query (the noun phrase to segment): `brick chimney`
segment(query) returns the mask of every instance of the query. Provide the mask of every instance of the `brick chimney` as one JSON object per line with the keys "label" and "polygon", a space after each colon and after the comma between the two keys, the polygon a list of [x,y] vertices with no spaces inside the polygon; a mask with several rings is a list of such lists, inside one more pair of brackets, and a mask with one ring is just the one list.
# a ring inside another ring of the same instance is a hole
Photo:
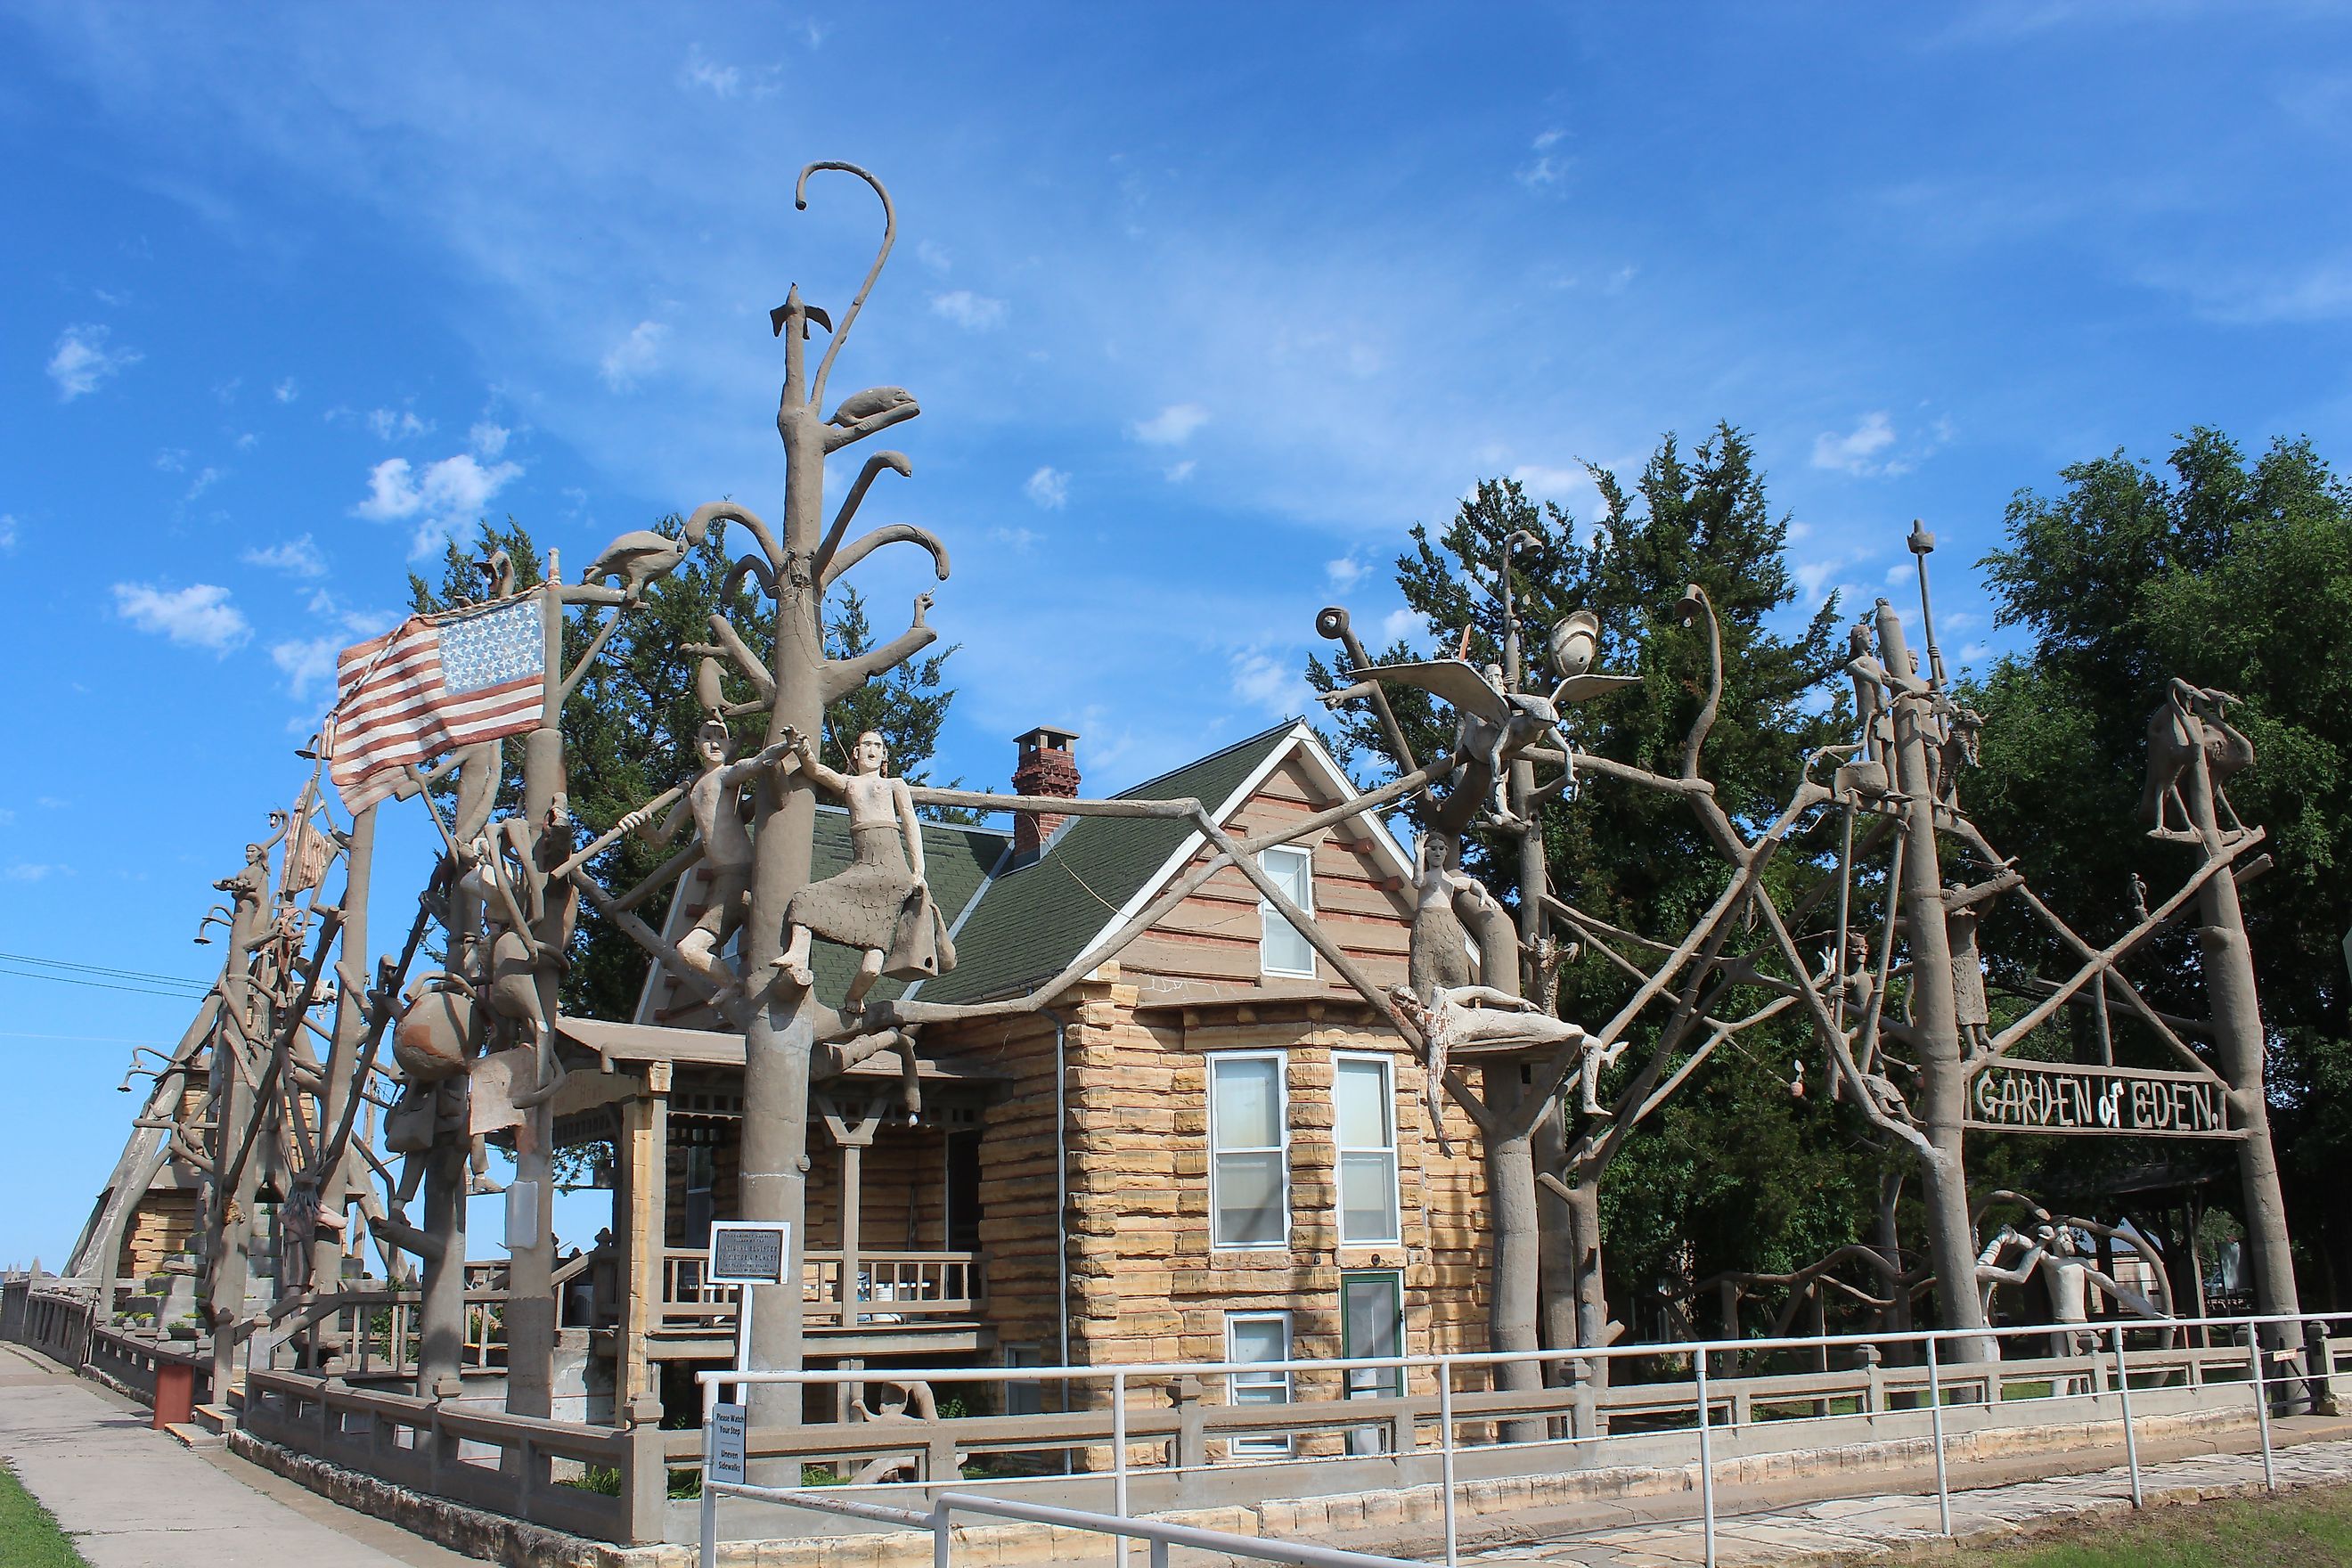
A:
{"label": "brick chimney", "polygon": [[[1080,778],[1074,753],[1076,732],[1042,725],[1016,738],[1019,758],[1011,780],[1015,793],[1022,795],[1075,797],[1079,794]],[[1058,814],[1024,812],[1015,814],[1013,847],[1016,858],[1034,859],[1041,851],[1043,845],[1069,818]]]}

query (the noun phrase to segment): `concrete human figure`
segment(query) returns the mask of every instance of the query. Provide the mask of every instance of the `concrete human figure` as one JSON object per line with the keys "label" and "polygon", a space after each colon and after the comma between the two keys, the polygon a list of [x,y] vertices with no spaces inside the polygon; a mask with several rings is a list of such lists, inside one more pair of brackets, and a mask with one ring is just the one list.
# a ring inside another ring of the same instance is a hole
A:
{"label": "concrete human figure", "polygon": [[[724,721],[713,714],[698,729],[695,746],[701,770],[685,795],[646,837],[656,847],[667,846],[689,821],[701,842],[708,892],[705,910],[677,944],[678,956],[715,990],[714,1004],[724,1004],[740,992],[740,982],[720,955],[748,918],[754,850],[743,811],[742,789],[768,768],[783,772],[797,764],[790,735],[747,759],[736,760],[734,742]],[[615,826],[626,833],[642,830],[654,815],[641,808],[625,815]]]}
{"label": "concrete human figure", "polygon": [[953,968],[954,952],[925,879],[921,827],[906,782],[884,774],[889,751],[883,736],[871,730],[859,735],[852,751],[852,773],[840,773],[823,763],[810,736],[793,738],[801,771],[819,789],[840,799],[847,808],[853,862],[845,870],[794,892],[786,909],[787,946],[774,966],[788,983],[804,989],[813,984],[812,944],[817,936],[860,952],[859,965],[842,1003],[845,1012],[859,1007],[875,982],[884,975],[913,981]]}
{"label": "concrete human figure", "polygon": [[[2095,1345],[2095,1334],[2088,1329],[2090,1293],[2094,1288],[2134,1316],[2157,1321],[2168,1316],[2151,1302],[2101,1270],[2081,1255],[2071,1227],[2045,1221],[2035,1226],[2031,1238],[2006,1226],[1980,1257],[1977,1274],[1989,1312],[1993,1288],[2001,1283],[2022,1285],[2039,1273],[2051,1302],[2052,1321],[2062,1327],[2052,1338],[2051,1350],[2056,1356],[2085,1353]],[[2014,1264],[2000,1267],[1996,1259],[2011,1250],[2019,1253]]]}
{"label": "concrete human figure", "polygon": [[[1421,1034],[1425,1043],[1432,1078],[1442,1081],[1454,1050],[1490,1051],[1567,1045],[1581,1047],[1589,1038],[1581,1026],[1541,1011],[1533,1002],[1493,986],[1472,984],[1438,989],[1426,1003],[1408,986],[1392,986],[1387,994],[1402,1016]],[[1597,1114],[1601,1109],[1588,1085],[1584,1110]]]}

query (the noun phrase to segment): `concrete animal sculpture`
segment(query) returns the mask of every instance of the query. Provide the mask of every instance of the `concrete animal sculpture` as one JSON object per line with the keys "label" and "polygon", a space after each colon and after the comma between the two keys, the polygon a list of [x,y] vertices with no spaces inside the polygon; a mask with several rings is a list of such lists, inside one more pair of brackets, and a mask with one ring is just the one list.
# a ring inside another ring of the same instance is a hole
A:
{"label": "concrete animal sculpture", "polygon": [[2228,801],[2223,785],[2255,760],[2250,741],[2226,721],[2227,705],[2238,700],[2227,692],[2200,688],[2174,677],[2164,700],[2151,716],[2147,728],[2147,775],[2137,815],[2152,837],[2192,841],[2198,837],[2198,825],[2181,788],[2201,751],[2216,817],[2225,835],[2245,830]]}
{"label": "concrete animal sculpture", "polygon": [[634,604],[640,599],[647,584],[677,569],[690,550],[701,544],[709,531],[708,507],[690,516],[678,535],[671,536],[651,530],[632,531],[616,537],[584,570],[580,580],[583,585],[609,578],[616,580],[627,602]]}

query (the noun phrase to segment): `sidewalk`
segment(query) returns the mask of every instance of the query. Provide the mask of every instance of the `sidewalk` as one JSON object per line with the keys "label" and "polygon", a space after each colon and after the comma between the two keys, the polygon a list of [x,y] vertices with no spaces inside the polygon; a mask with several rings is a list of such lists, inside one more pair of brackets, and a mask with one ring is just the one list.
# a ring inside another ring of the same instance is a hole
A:
{"label": "sidewalk", "polygon": [[299,1564],[302,1568],[452,1568],[474,1563],[373,1518],[345,1510],[224,1452],[195,1452],[147,1426],[147,1412],[14,1345],[0,1346],[0,1450],[27,1489],[52,1512],[92,1568],[239,1568],[251,1564]]}
{"label": "sidewalk", "polygon": [[[1832,1500],[1717,1518],[1717,1563],[1721,1565],[1909,1560],[1949,1548],[1940,1535],[1937,1496],[1931,1491]],[[2006,1537],[2130,1513],[2132,1494],[2128,1469],[2119,1468],[2016,1481],[1951,1494],[1953,1532],[1958,1545],[1983,1545]],[[1589,1530],[1463,1553],[1465,1561],[1544,1563],[1579,1568],[1685,1568],[1705,1562],[1703,1526],[1696,1519]],[[2263,1475],[2259,1453],[2220,1453],[2141,1464],[2142,1487],[2148,1507],[2263,1491]],[[2352,1482],[2352,1440],[2338,1438],[2281,1446],[2273,1463],[2280,1489],[2316,1484]]]}

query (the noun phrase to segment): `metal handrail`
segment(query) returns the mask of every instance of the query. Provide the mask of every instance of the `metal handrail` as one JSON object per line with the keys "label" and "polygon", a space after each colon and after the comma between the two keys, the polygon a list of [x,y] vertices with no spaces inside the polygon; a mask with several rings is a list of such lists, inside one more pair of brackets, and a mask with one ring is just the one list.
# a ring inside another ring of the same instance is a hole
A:
{"label": "metal handrail", "polygon": [[[2267,1484],[2276,1488],[2266,1390],[2275,1382],[2333,1374],[2333,1366],[2264,1374],[2260,1329],[2273,1325],[2318,1326],[2352,1320],[2348,1313],[2303,1312],[2229,1318],[2163,1319],[1912,1331],[1890,1334],[1794,1336],[1518,1352],[1491,1352],[1272,1362],[1141,1363],[1074,1367],[894,1369],[889,1380],[948,1383],[1111,1380],[1110,1431],[1118,1514],[1086,1516],[1041,1505],[987,1500],[1001,1517],[1032,1519],[1055,1511],[1162,1529],[1182,1529],[1128,1518],[1127,1389],[1132,1377],[1216,1377],[1239,1373],[1429,1369],[1436,1373],[1446,1563],[1458,1563],[1455,1465],[1457,1417],[1494,1422],[1506,1413],[1490,1407],[1495,1396],[1468,1395],[1477,1407],[1458,1413],[1453,1384],[1456,1369],[1596,1362],[1671,1353],[1692,1356],[1706,1564],[1714,1568],[1716,1507],[1708,1404],[1727,1396],[1710,1393],[1709,1354],[1916,1343],[1924,1350],[1940,1519],[1944,1534],[1951,1533],[1944,1408],[1955,1383],[1986,1384],[1986,1399],[1998,1402],[2002,1364],[1996,1352],[2000,1340],[2085,1335],[2112,1342],[2115,1382],[2136,1506],[2141,1500],[2139,1465],[2129,1390],[2134,1361],[2174,1353],[2200,1359],[2213,1348],[2190,1346],[2127,1353],[2123,1336],[2131,1330],[2176,1331],[2200,1328],[2245,1331]],[[932,1518],[881,1507],[838,1497],[814,1501],[805,1491],[711,1481],[706,1462],[702,1495],[705,1563],[715,1563],[716,1495],[719,1491],[877,1520]],[[705,1371],[696,1375],[703,1390],[706,1456],[721,1384],[836,1385],[875,1381],[874,1371]],[[1963,1341],[1996,1352],[1994,1360],[1955,1363],[1938,1355],[1938,1347]],[[1164,1549],[1148,1529],[1123,1529],[1116,1533],[1154,1540],[1155,1564],[1164,1561]],[[2270,1352],[2272,1362],[2294,1362],[2305,1353],[2299,1346]],[[1272,1543],[1255,1537],[1234,1537],[1253,1545],[1250,1554],[1286,1561],[1261,1549]],[[945,1533],[937,1535],[935,1568],[947,1568]],[[1391,1561],[1339,1552],[1349,1563]],[[1286,1551],[1335,1551],[1282,1543]]]}

